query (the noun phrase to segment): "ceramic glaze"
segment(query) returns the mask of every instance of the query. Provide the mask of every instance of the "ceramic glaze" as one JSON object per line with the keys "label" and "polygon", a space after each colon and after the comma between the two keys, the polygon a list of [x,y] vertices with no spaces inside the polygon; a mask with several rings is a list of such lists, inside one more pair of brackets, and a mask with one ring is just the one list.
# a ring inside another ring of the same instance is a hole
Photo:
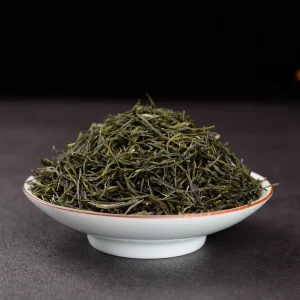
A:
{"label": "ceramic glaze", "polygon": [[130,258],[151,259],[165,258],[179,256],[191,253],[200,249],[205,244],[206,236],[230,227],[240,222],[251,215],[267,202],[272,195],[273,189],[268,181],[260,175],[253,172],[250,174],[257,179],[263,180],[263,187],[266,187],[261,196],[258,200],[248,205],[226,210],[207,213],[178,215],[161,215],[157,216],[127,215],[108,214],[62,207],[42,200],[33,195],[29,190],[29,186],[26,182],[34,178],[30,176],[24,183],[23,190],[26,196],[33,204],[47,215],[60,223],[80,232],[87,234],[89,243],[96,249],[112,255]]}

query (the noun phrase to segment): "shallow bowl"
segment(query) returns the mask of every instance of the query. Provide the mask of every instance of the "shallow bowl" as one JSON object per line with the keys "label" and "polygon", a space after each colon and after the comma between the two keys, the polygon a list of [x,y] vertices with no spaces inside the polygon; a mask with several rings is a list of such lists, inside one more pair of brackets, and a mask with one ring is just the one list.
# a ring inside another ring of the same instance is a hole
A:
{"label": "shallow bowl", "polygon": [[273,189],[268,181],[260,175],[253,172],[250,174],[256,179],[263,180],[263,186],[265,189],[260,198],[251,204],[231,209],[206,213],[178,215],[148,216],[124,215],[102,213],[80,210],[59,206],[42,200],[33,195],[29,188],[27,181],[32,180],[32,176],[27,179],[24,184],[23,189],[25,195],[33,204],[50,217],[64,225],[83,233],[87,234],[88,241],[96,249],[112,255],[130,258],[151,259],[166,258],[179,256],[191,253],[198,250],[204,245],[207,235],[215,233],[230,227],[240,222],[252,214],[265,204],[272,195]]}

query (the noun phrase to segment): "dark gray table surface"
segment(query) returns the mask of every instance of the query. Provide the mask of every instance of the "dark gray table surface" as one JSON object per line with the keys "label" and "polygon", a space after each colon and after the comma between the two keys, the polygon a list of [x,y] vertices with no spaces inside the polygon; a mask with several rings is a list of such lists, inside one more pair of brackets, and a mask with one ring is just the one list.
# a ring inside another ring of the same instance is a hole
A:
{"label": "dark gray table surface", "polygon": [[87,129],[92,122],[101,122],[105,114],[121,112],[131,108],[136,102],[106,101],[90,102],[63,100],[36,102],[27,100],[17,102],[3,100],[0,104],[0,275],[0,299],[158,299],[300,299],[300,205],[299,172],[300,168],[299,149],[300,108],[295,104],[254,103],[240,104],[227,102],[217,103],[203,102],[198,104],[186,101],[173,103],[161,101],[158,106],[166,106],[176,109],[185,109],[193,118],[198,126],[216,124],[216,131],[220,132],[224,141],[229,141],[232,149],[252,170],[265,176],[272,182],[280,182],[271,200],[256,213],[237,225],[216,234],[209,236],[203,248],[196,252],[182,257],[157,260],[139,260],[114,257],[95,250],[89,245],[85,235],[61,225],[44,214],[32,205],[22,193],[22,183],[39,164],[37,158],[51,156],[53,145],[61,149],[66,141],[74,139],[80,130]]}

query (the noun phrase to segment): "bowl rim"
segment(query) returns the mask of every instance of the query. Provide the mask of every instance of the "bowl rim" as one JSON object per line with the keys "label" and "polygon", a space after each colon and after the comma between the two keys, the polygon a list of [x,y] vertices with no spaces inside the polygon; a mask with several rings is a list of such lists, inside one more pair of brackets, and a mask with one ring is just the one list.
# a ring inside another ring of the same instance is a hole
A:
{"label": "bowl rim", "polygon": [[267,185],[267,194],[261,197],[255,201],[247,205],[242,206],[224,210],[209,212],[197,213],[193,214],[171,215],[126,215],[120,214],[104,213],[85,210],[82,210],[61,206],[42,200],[34,195],[29,191],[27,182],[35,177],[34,176],[30,176],[24,181],[23,186],[23,192],[31,201],[40,203],[40,204],[65,211],[83,214],[99,216],[105,217],[124,218],[128,219],[132,218],[147,219],[155,219],[176,218],[180,219],[187,218],[203,217],[216,215],[227,214],[238,211],[245,210],[249,208],[263,203],[270,199],[273,194],[273,187],[268,180],[264,177],[255,172],[251,172],[251,175],[253,175],[259,179],[264,181],[262,182]]}

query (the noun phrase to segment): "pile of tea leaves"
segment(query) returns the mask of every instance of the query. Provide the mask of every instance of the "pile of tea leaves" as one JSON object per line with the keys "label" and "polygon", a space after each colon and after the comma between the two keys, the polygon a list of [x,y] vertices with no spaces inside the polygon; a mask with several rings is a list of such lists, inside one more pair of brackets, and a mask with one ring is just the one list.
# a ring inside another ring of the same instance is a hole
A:
{"label": "pile of tea leaves", "polygon": [[223,210],[246,205],[258,199],[261,195],[263,189],[260,181],[254,179],[250,174],[250,170],[235,155],[229,148],[227,143],[221,143],[219,134],[211,131],[212,127],[196,128],[191,118],[183,112],[177,112],[163,108],[156,108],[154,104],[143,106],[138,102],[131,110],[117,115],[108,115],[102,124],[93,123],[87,131],[79,133],[77,140],[73,143],[67,144],[65,149],[61,151],[56,150],[56,156],[50,159],[41,159],[42,166],[33,172],[34,180],[29,182],[31,192],[39,198],[57,205],[78,209],[117,214],[166,215],[190,214]]}

